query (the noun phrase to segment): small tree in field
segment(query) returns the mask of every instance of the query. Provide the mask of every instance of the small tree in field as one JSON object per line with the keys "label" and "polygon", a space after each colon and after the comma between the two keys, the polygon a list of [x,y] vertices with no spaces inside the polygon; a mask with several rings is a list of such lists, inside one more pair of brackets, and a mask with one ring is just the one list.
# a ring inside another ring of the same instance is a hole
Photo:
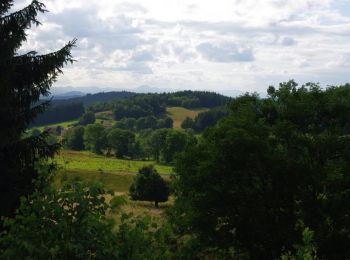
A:
{"label": "small tree in field", "polygon": [[130,188],[129,192],[132,200],[149,201],[154,201],[157,208],[159,202],[164,202],[168,200],[169,192],[168,186],[158,173],[153,166],[146,166],[138,170],[139,172],[135,178],[133,183]]}

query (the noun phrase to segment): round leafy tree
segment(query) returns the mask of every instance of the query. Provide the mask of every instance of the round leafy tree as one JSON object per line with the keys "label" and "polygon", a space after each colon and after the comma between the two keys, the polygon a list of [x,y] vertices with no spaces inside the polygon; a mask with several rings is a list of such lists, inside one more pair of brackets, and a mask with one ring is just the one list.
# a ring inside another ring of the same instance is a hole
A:
{"label": "round leafy tree", "polygon": [[96,119],[95,116],[96,115],[92,112],[90,111],[84,114],[83,115],[79,120],[79,124],[82,125],[94,124]]}
{"label": "round leafy tree", "polygon": [[83,140],[84,132],[84,127],[82,126],[79,126],[68,129],[63,136],[63,141],[64,147],[70,149],[80,151],[78,150],[82,150],[85,148],[84,143],[84,138]]}
{"label": "round leafy tree", "polygon": [[133,183],[130,188],[129,192],[132,200],[149,201],[154,201],[157,208],[159,202],[164,202],[168,200],[169,192],[168,187],[166,183],[161,177],[153,166],[146,166],[138,170],[139,172],[135,178]]}

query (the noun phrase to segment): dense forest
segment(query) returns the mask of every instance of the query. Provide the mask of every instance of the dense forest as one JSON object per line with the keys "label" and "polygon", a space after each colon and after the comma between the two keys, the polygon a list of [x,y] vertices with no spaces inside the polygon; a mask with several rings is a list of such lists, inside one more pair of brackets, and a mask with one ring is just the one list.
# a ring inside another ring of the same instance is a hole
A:
{"label": "dense forest", "polygon": [[[48,102],[41,102],[42,96],[48,96],[50,88],[66,64],[75,62],[70,52],[76,45],[76,40],[70,41],[58,51],[44,55],[33,52],[18,56],[18,50],[27,36],[26,31],[31,25],[39,25],[36,16],[47,11],[42,3],[34,1],[22,10],[8,14],[13,2],[9,0],[0,3],[0,78],[1,94],[0,163],[2,170],[0,176],[0,259],[294,259],[350,259],[350,85],[322,87],[315,83],[298,84],[292,80],[268,87],[266,97],[262,98],[255,94],[247,94],[232,98],[209,92],[184,91],[172,93],[135,95],[92,104],[72,103],[49,106]],[[87,180],[91,172],[87,171],[80,172],[86,179],[76,177],[77,170],[63,175],[54,158],[65,149],[78,151],[85,150],[84,154],[93,154],[94,158],[108,158],[125,164],[149,162],[154,163],[137,168],[137,172],[122,172],[118,184],[132,175],[133,179],[126,195],[120,195],[117,190],[107,189],[103,184],[110,182],[115,172],[109,174],[98,168],[99,177]],[[131,201],[152,202],[159,212],[161,203],[169,203],[161,220],[148,215],[150,209],[137,216],[135,206],[123,207]],[[184,118],[180,128],[175,128],[166,108],[175,106],[188,109],[207,108],[195,116]],[[60,120],[70,120],[72,115],[79,120],[59,134],[32,128],[33,122],[50,123]],[[160,175],[155,166],[174,166],[170,176]],[[104,123],[115,120],[113,124]]]}
{"label": "dense forest", "polygon": [[89,94],[79,97],[70,98],[66,99],[53,99],[50,104],[54,106],[61,105],[75,103],[81,103],[85,105],[83,106],[89,106],[97,102],[106,102],[114,100],[119,99],[127,98],[136,95],[136,93],[125,91],[114,91],[110,92],[102,92],[93,94]]}
{"label": "dense forest", "polygon": [[187,108],[211,108],[225,105],[231,99],[222,95],[213,92],[191,91],[184,91],[180,92],[159,94],[137,94],[129,92],[117,92],[99,93],[91,95],[89,94],[83,97],[75,98],[64,100],[51,101],[51,107],[42,114],[38,116],[34,122],[36,126],[44,125],[77,119],[82,116],[85,110],[96,112],[101,112],[109,110],[113,111],[114,117],[117,120],[128,118],[132,118],[137,119],[143,117],[145,118],[149,116],[160,117],[165,116],[167,106],[179,106]]}
{"label": "dense forest", "polygon": [[83,104],[81,103],[67,103],[69,104],[62,105],[50,106],[44,113],[39,115],[34,121],[33,125],[37,126],[50,124],[59,122],[68,121],[80,118],[84,113],[85,109]]}

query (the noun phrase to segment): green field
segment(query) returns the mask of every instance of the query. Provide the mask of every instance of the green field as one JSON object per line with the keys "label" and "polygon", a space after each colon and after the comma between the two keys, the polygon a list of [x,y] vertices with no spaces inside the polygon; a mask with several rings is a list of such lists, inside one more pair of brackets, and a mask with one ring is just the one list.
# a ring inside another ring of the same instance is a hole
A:
{"label": "green field", "polygon": [[[170,181],[170,175],[173,171],[171,166],[160,165],[150,161],[139,161],[123,160],[112,157],[107,157],[94,154],[90,152],[84,151],[79,152],[75,151],[61,150],[59,154],[55,158],[59,170],[55,180],[55,186],[59,187],[61,179],[63,178],[69,181],[78,178],[87,181],[97,181],[102,182],[107,189],[113,191],[117,194],[125,196],[126,200],[126,204],[122,206],[122,211],[128,213],[132,213],[136,216],[140,216],[149,215],[156,218],[159,223],[164,219],[164,210],[172,206],[173,204],[173,198],[171,197],[169,202],[161,203],[159,208],[155,208],[153,202],[132,201],[129,199],[127,194],[135,176],[139,168],[146,165],[154,164],[157,170],[166,181]],[[118,214],[116,214],[116,219],[118,219]]]}
{"label": "green field", "polygon": [[139,168],[147,165],[154,164],[157,171],[161,174],[172,174],[172,168],[171,166],[155,164],[155,162],[151,161],[144,161],[126,160],[118,159],[114,157],[108,157],[100,155],[95,154],[87,151],[71,151],[63,150],[54,158],[60,167],[66,170],[87,171],[101,172],[100,171],[111,173],[137,173]]}
{"label": "green field", "polygon": [[172,167],[170,166],[156,164],[151,161],[141,161],[123,160],[112,157],[108,157],[94,154],[86,151],[77,151],[61,150],[59,154],[55,157],[55,161],[58,165],[59,173],[57,181],[63,176],[68,179],[73,179],[78,177],[85,180],[94,181],[101,181],[107,188],[117,192],[124,193],[128,191],[135,175],[142,166],[154,164],[157,171],[161,174],[164,179],[169,180],[172,172]]}
{"label": "green field", "polygon": [[66,121],[64,122],[51,124],[38,127],[32,127],[37,129],[41,131],[42,131],[47,127],[51,127],[60,126],[66,128],[71,126],[79,122],[77,121],[79,120],[73,120],[69,121]]}
{"label": "green field", "polygon": [[202,112],[209,110],[206,108],[188,109],[181,107],[168,107],[167,110],[167,112],[169,115],[173,120],[173,127],[176,128],[181,128],[181,124],[187,116],[194,119],[200,112]]}
{"label": "green field", "polygon": [[[32,127],[37,129],[41,131],[48,127],[53,127],[60,126],[66,129],[78,123],[79,120],[69,120],[71,121],[66,121],[58,123],[51,124],[38,127]],[[111,124],[113,124],[114,120],[105,120],[97,118],[95,122],[96,123],[100,123],[104,121],[111,121]]]}

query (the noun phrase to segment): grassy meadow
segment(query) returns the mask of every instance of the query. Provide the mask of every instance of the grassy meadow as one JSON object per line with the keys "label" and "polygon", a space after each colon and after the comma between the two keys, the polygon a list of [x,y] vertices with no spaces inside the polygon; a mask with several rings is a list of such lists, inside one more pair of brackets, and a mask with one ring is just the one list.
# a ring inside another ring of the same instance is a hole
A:
{"label": "grassy meadow", "polygon": [[[153,164],[157,170],[166,181],[170,181],[170,175],[172,172],[172,167],[163,165],[156,164],[150,161],[138,161],[124,160],[98,155],[85,151],[77,151],[61,150],[59,154],[55,157],[59,170],[54,185],[59,188],[62,178],[69,181],[77,178],[89,181],[98,181],[103,183],[107,190],[111,190],[117,195],[124,197],[125,201],[124,205],[121,207],[121,211],[125,213],[131,213],[135,216],[143,216],[148,215],[155,219],[157,222],[161,223],[164,218],[165,210],[173,205],[173,197],[170,197],[168,202],[160,203],[158,208],[155,207],[153,202],[137,201],[133,201],[129,199],[128,194],[129,188],[133,181],[133,179],[139,168],[146,165]],[[115,213],[115,219],[119,220],[119,213]]]}
{"label": "grassy meadow", "polygon": [[61,150],[59,154],[55,158],[56,161],[61,168],[65,170],[72,171],[86,171],[99,172],[101,171],[109,173],[137,173],[139,168],[151,164],[155,165],[156,170],[161,174],[172,174],[172,167],[167,165],[163,165],[157,164],[152,161],[146,161],[128,160],[118,159],[114,157],[108,157],[101,155],[97,155],[91,152],[87,151],[79,151]]}
{"label": "grassy meadow", "polygon": [[32,127],[37,129],[41,131],[42,131],[47,127],[53,127],[60,126],[64,128],[67,128],[73,125],[78,123],[78,120],[72,120],[68,121],[57,123],[46,125],[38,127]]}
{"label": "grassy meadow", "polygon": [[[88,151],[74,151],[62,149],[55,158],[59,171],[54,184],[59,187],[61,179],[72,180],[77,178],[89,181],[98,181],[103,183],[106,188],[125,198],[125,203],[122,207],[122,211],[128,213],[132,213],[137,216],[149,215],[158,219],[163,219],[164,210],[173,205],[173,197],[170,197],[168,202],[164,203],[160,203],[159,208],[155,208],[153,202],[132,201],[128,197],[129,188],[133,181],[135,175],[141,167],[148,165],[153,164],[157,170],[165,180],[170,181],[170,176],[173,172],[172,166],[157,164],[153,161],[127,160],[120,159],[98,155]],[[181,124],[186,117],[195,118],[199,113],[208,110],[204,108],[191,110],[181,107],[168,107],[167,112],[174,122],[174,128],[181,128]],[[114,123],[111,111],[96,113],[96,123],[103,121]],[[78,120],[64,122],[48,125],[37,128],[42,130],[46,127],[51,126],[60,126],[67,128],[78,122]]]}
{"label": "grassy meadow", "polygon": [[187,116],[193,119],[201,112],[207,111],[209,109],[205,108],[192,109],[188,109],[181,107],[168,107],[167,110],[168,115],[173,119],[173,127],[176,128],[181,128],[181,124]]}

